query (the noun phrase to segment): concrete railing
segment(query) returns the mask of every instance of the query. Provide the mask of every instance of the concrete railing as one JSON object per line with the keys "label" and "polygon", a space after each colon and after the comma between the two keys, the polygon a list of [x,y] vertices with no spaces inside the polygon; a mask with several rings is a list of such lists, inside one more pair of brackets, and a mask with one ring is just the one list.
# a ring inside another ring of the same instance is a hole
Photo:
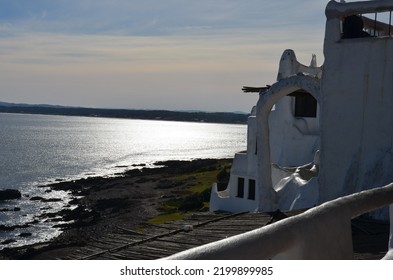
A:
{"label": "concrete railing", "polygon": [[345,3],[339,3],[335,1],[330,1],[327,6],[325,13],[328,19],[331,18],[342,18],[346,16],[358,14],[377,13],[384,12],[388,12],[393,10],[393,4],[391,0],[374,0],[372,1],[360,1]]}
{"label": "concrete railing", "polygon": [[167,258],[168,259],[286,259],[353,259],[353,251],[351,227],[351,219],[363,214],[393,203],[393,183],[383,187],[365,191],[333,200],[311,209],[301,214],[252,231],[178,253]]}

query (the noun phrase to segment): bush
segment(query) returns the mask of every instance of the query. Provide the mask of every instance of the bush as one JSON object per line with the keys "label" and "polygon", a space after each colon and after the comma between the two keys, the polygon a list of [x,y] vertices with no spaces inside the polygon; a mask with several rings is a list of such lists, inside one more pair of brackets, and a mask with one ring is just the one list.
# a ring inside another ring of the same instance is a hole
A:
{"label": "bush", "polygon": [[180,205],[178,209],[181,211],[185,212],[190,211],[197,210],[203,207],[203,203],[200,198],[198,194],[193,194],[193,195],[186,197],[182,203]]}
{"label": "bush", "polygon": [[220,191],[225,190],[227,187],[230,177],[230,172],[229,172],[227,167],[225,167],[218,173],[217,178],[217,190]]}

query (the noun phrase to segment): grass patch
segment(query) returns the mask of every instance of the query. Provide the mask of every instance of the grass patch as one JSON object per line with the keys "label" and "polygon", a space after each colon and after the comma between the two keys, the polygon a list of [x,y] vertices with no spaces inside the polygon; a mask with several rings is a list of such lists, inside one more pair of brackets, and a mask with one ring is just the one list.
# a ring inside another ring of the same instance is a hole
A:
{"label": "grass patch", "polygon": [[170,214],[176,212],[182,203],[183,201],[183,199],[179,199],[181,198],[177,199],[173,199],[169,200],[164,203],[162,203],[158,210],[166,214]]}
{"label": "grass patch", "polygon": [[176,212],[174,213],[162,214],[152,218],[146,222],[149,224],[162,224],[168,222],[180,220],[182,220],[184,216],[184,214],[180,212]]}
{"label": "grass patch", "polygon": [[148,223],[153,224],[158,224],[183,219],[184,213],[191,211],[198,211],[209,208],[209,202],[212,183],[222,181],[222,177],[228,177],[231,164],[229,163],[225,163],[223,164],[219,164],[209,165],[189,173],[174,176],[167,178],[168,181],[176,183],[181,181],[180,185],[184,185],[184,188],[172,191],[173,193],[180,196],[180,197],[166,201],[161,205],[159,209],[162,213],[162,214],[149,220]]}
{"label": "grass patch", "polygon": [[175,176],[168,178],[168,180],[187,182],[188,188],[186,189],[193,193],[200,193],[210,188],[213,183],[217,181],[217,177],[222,169],[228,169],[227,164],[223,165],[217,165],[202,170],[198,170],[194,172]]}

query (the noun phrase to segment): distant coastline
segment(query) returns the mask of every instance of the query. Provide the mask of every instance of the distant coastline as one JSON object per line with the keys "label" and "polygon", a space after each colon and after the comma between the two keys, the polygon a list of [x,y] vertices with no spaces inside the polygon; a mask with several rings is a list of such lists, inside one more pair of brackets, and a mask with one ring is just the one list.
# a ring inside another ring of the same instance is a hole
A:
{"label": "distant coastline", "polygon": [[36,105],[0,102],[0,113],[17,113],[32,114],[53,115],[74,116],[97,117],[135,119],[156,120],[175,121],[198,122],[217,123],[240,124],[246,124],[248,116],[249,114],[232,112],[214,112],[192,111],[147,110],[119,109],[90,108],[82,107],[72,107],[40,104]]}

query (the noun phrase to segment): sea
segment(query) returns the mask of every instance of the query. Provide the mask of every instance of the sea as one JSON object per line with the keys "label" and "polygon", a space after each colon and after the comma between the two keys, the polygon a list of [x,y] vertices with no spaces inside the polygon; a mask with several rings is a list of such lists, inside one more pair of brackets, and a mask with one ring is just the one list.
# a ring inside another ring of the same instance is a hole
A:
{"label": "sea", "polygon": [[[188,160],[210,158],[232,158],[235,153],[246,149],[247,125],[147,120],[66,116],[15,114],[0,113],[0,189],[18,189],[23,194],[21,199],[0,202],[0,249],[31,244],[48,240],[60,234],[60,230],[55,227],[55,222],[43,222],[39,216],[43,213],[57,213],[71,198],[66,191],[52,191],[47,187],[41,187],[55,182],[67,181],[96,176],[117,176],[127,170],[144,167],[153,167],[155,162],[170,160]],[[62,198],[60,202],[42,202],[30,200],[35,196],[46,198]]]}

